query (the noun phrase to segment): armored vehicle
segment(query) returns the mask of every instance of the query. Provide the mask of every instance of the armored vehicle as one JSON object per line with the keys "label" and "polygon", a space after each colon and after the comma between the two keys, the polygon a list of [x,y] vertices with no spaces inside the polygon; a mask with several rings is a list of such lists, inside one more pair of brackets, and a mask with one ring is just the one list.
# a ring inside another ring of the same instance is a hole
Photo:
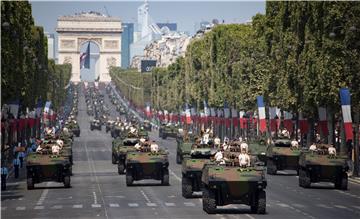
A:
{"label": "armored vehicle", "polygon": [[106,133],[108,133],[113,127],[115,123],[115,121],[109,120],[106,122]]}
{"label": "armored vehicle", "polygon": [[70,186],[71,164],[68,158],[64,156],[60,153],[60,155],[30,153],[27,157],[27,161],[26,165],[27,171],[27,187],[29,190],[34,188],[34,184],[48,181],[52,181],[59,182],[63,183],[66,188],[69,188]]}
{"label": "armored vehicle", "polygon": [[99,120],[95,119],[91,121],[90,124],[90,129],[91,131],[95,129],[97,129],[101,131],[101,122]]}
{"label": "armored vehicle", "polygon": [[139,139],[135,138],[127,138],[123,139],[123,140],[118,138],[118,140],[114,143],[113,147],[112,159],[113,164],[118,164],[118,174],[124,174],[125,170],[125,166],[126,156],[128,152],[133,152],[137,150],[133,147],[139,142]]}
{"label": "armored vehicle", "polygon": [[291,145],[291,141],[288,139],[282,139],[278,138],[280,139],[275,139],[272,144],[270,144],[267,148],[266,154],[267,162],[267,173],[271,175],[275,175],[278,170],[296,170],[298,174],[299,164],[299,159],[300,153],[301,151],[297,148],[292,148]]}
{"label": "armored vehicle", "polygon": [[300,168],[299,173],[299,186],[307,188],[310,187],[311,183],[322,182],[330,182],[334,183],[336,189],[347,190],[348,184],[348,177],[347,172],[349,169],[347,162],[347,156],[337,156],[328,154],[328,148],[330,145],[321,144],[317,146],[317,151],[304,151],[300,154],[299,163]]}
{"label": "armored vehicle", "polygon": [[201,178],[202,174],[202,170],[205,164],[207,164],[211,162],[210,158],[213,157],[216,152],[216,150],[211,147],[207,144],[196,145],[194,144],[190,153],[190,157],[185,157],[182,163],[182,193],[183,197],[188,198],[192,196],[193,192],[201,191],[202,185]]}
{"label": "armored vehicle", "polygon": [[181,141],[177,142],[176,162],[177,164],[181,164],[184,158],[185,157],[190,155],[191,150],[192,146],[194,143],[194,141],[193,141],[183,140],[185,141]]}
{"label": "armored vehicle", "polygon": [[245,168],[240,167],[236,159],[231,158],[227,160],[225,165],[209,164],[204,165],[202,177],[203,189],[202,201],[203,205],[203,210],[208,213],[211,214],[215,213],[217,206],[222,206],[230,204],[243,204],[251,206],[252,213],[265,214],[266,210],[266,196],[265,189],[267,185],[267,182],[265,178],[264,167],[258,166],[245,167]]}
{"label": "armored vehicle", "polygon": [[151,121],[145,120],[144,119],[143,126],[146,131],[151,131],[152,130],[152,126],[150,122]]}
{"label": "armored vehicle", "polygon": [[142,151],[132,152],[128,152],[126,156],[126,182],[127,186],[132,185],[134,181],[146,179],[150,179],[161,180],[161,185],[169,185],[169,172],[168,167],[169,165],[167,152],[161,150],[156,153],[150,152],[150,148],[146,147]]}
{"label": "armored vehicle", "polygon": [[159,132],[159,138],[166,139],[167,137],[171,137],[176,138],[178,134],[178,126],[174,124],[168,123],[169,124],[164,123],[160,125]]}
{"label": "armored vehicle", "polygon": [[71,121],[68,125],[68,127],[67,125],[68,129],[70,129],[76,137],[79,137],[80,135],[80,128],[77,122],[74,120],[75,121]]}
{"label": "armored vehicle", "polygon": [[87,113],[89,116],[93,116],[94,115],[93,108],[92,107],[88,107],[87,109]]}
{"label": "armored vehicle", "polygon": [[265,163],[266,165],[266,154],[267,146],[265,141],[263,140],[259,140],[261,141],[251,141],[248,143],[249,149],[249,154],[252,156],[257,158],[257,160],[258,160]]}

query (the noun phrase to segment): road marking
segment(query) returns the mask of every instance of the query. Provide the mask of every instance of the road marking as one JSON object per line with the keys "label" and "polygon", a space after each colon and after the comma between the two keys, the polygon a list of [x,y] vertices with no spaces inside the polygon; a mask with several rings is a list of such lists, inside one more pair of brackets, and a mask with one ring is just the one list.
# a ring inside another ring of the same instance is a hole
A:
{"label": "road marking", "polygon": [[34,210],[43,210],[44,208],[44,206],[36,206],[35,205]]}
{"label": "road marking", "polygon": [[155,203],[147,203],[145,204],[149,207],[156,207],[158,205]]}
{"label": "road marking", "polygon": [[91,204],[92,208],[100,208],[102,206],[99,204],[92,204],[92,206]]}
{"label": "road marking", "polygon": [[175,178],[176,179],[181,182],[182,181],[180,177],[178,177],[170,168],[169,171]]}
{"label": "road marking", "polygon": [[347,207],[340,205],[333,205],[336,207],[342,209],[347,209]]}
{"label": "road marking", "polygon": [[291,207],[287,204],[283,203],[277,203],[278,206],[285,207]]}
{"label": "road marking", "polygon": [[296,203],[292,204],[294,207],[301,208],[305,208],[305,205],[300,204]]}
{"label": "road marking", "polygon": [[119,204],[115,203],[110,203],[109,206],[112,207],[119,207]]}
{"label": "road marking", "polygon": [[26,209],[26,207],[16,207],[16,210],[18,211],[22,210],[21,211]]}
{"label": "road marking", "polygon": [[150,199],[149,198],[145,193],[143,190],[140,190],[141,193],[147,202],[147,203],[151,203]]}
{"label": "road marking", "polygon": [[93,193],[94,203],[95,204],[99,204],[97,202],[97,198],[95,190]]}
{"label": "road marking", "polygon": [[352,206],[352,207],[360,210],[360,206]]}
{"label": "road marking", "polygon": [[171,207],[175,206],[175,203],[173,203],[165,202],[164,204],[166,205],[164,206]]}
{"label": "road marking", "polygon": [[73,205],[73,208],[83,208],[83,205],[81,204],[77,204]]}
{"label": "road marking", "polygon": [[62,209],[64,207],[61,205],[54,205],[54,206],[50,208],[52,209]]}
{"label": "road marking", "polygon": [[120,195],[118,196],[103,196],[106,198],[125,198],[125,196]]}
{"label": "road marking", "polygon": [[251,219],[256,219],[254,217],[248,214],[246,214],[244,215]]}
{"label": "road marking", "polygon": [[331,209],[332,207],[322,204],[317,204],[318,207],[326,208],[327,209]]}
{"label": "road marking", "polygon": [[128,206],[131,207],[138,207],[140,205],[137,203],[128,203]]}
{"label": "road marking", "polygon": [[196,205],[192,202],[184,202],[184,205],[188,207],[193,207]]}
{"label": "road marking", "polygon": [[[43,190],[43,191],[37,203],[37,205],[42,205],[49,191],[50,190],[47,189]],[[46,186],[49,186],[50,184],[50,182],[46,183]]]}

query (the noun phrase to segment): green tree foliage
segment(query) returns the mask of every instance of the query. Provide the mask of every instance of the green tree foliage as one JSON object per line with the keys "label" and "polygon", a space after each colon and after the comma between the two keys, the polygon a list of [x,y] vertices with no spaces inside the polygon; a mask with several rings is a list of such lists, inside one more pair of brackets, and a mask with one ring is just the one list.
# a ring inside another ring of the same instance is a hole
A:
{"label": "green tree foliage", "polygon": [[[57,107],[62,103],[64,92],[63,88],[69,81],[71,71],[71,67],[67,66],[56,66],[53,61],[48,62],[47,55],[47,40],[42,27],[34,26],[31,8],[31,4],[26,1],[5,1],[1,3],[1,86],[2,90],[1,95],[2,103],[7,103],[13,100],[19,99],[22,104],[22,112],[27,107],[31,108],[34,107],[38,99],[55,101]],[[55,91],[57,95],[49,95],[54,89],[54,84],[58,84],[59,90]]]}

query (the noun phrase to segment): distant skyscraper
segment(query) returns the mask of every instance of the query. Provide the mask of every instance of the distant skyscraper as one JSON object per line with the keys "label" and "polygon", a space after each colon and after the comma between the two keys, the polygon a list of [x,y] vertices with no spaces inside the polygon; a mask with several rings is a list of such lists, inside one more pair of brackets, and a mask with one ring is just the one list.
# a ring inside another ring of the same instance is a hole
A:
{"label": "distant skyscraper", "polygon": [[48,59],[55,59],[55,39],[54,34],[52,34],[45,32],[45,34],[47,38],[48,55]]}
{"label": "distant skyscraper", "polygon": [[177,23],[157,23],[157,24],[160,29],[164,27],[168,27],[170,31],[177,31]]}
{"label": "distant skyscraper", "polygon": [[134,41],[134,24],[132,23],[123,23],[123,28],[121,46],[121,67],[124,68],[129,68],[130,64],[130,43],[131,45]]}

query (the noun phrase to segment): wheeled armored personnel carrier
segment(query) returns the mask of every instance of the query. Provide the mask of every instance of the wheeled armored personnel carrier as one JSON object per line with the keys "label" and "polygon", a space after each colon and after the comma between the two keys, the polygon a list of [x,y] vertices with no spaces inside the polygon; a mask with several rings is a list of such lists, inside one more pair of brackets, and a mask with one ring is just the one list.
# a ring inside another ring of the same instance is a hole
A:
{"label": "wheeled armored personnel carrier", "polygon": [[105,128],[106,132],[107,134],[113,127],[115,123],[116,122],[112,120],[108,120],[106,123],[106,130]]}
{"label": "wheeled armored personnel carrier", "polygon": [[229,156],[225,165],[213,164],[208,164],[204,165],[202,177],[203,189],[202,201],[203,205],[203,210],[208,213],[211,214],[215,213],[217,206],[222,206],[230,204],[243,204],[251,206],[252,213],[265,214],[266,210],[266,194],[265,189],[267,185],[267,180],[266,182],[264,167],[260,166],[240,167],[236,156]]}
{"label": "wheeled armored personnel carrier", "polygon": [[268,145],[266,153],[267,171],[268,174],[273,175],[279,170],[296,170],[298,173],[299,165],[299,158],[301,150],[299,148],[295,148],[291,147],[291,141],[290,139],[282,138],[278,138],[280,139],[275,139],[272,144]]}
{"label": "wheeled armored personnel carrier", "polygon": [[168,154],[164,150],[160,150],[156,153],[150,152],[150,147],[146,147],[141,150],[143,151],[132,152],[128,152],[126,156],[126,182],[127,186],[130,186],[134,183],[132,182],[145,179],[149,179],[160,180],[162,185],[169,185],[169,174],[168,165],[169,167]]}
{"label": "wheeled armored personnel carrier", "polygon": [[93,131],[95,129],[97,129],[101,131],[102,126],[100,121],[96,119],[95,119],[91,121],[90,124],[90,130]]}
{"label": "wheeled armored personnel carrier", "polygon": [[266,164],[266,154],[267,146],[265,140],[259,140],[257,141],[249,141],[248,145],[249,147],[249,154],[252,156],[258,158],[256,159]]}
{"label": "wheeled armored personnel carrier", "polygon": [[166,139],[168,137],[176,138],[178,134],[178,126],[174,124],[170,123],[162,123],[159,129],[159,138]]}
{"label": "wheeled armored personnel carrier", "polygon": [[69,122],[66,126],[69,130],[71,130],[73,134],[77,137],[81,136],[80,135],[80,129],[79,124],[75,121],[77,120],[73,120]]}
{"label": "wheeled armored personnel carrier", "polygon": [[211,163],[210,158],[214,156],[217,151],[207,144],[194,145],[192,147],[189,157],[185,157],[182,163],[182,194],[184,198],[188,198],[192,197],[193,192],[197,192],[201,191],[202,185],[201,178],[204,165]]}
{"label": "wheeled armored personnel carrier", "polygon": [[349,168],[347,161],[347,156],[343,156],[329,155],[328,150],[329,145],[323,144],[317,144],[317,151],[304,151],[300,154],[299,163],[299,186],[306,188],[310,188],[311,183],[322,182],[330,182],[334,183],[336,189],[347,190],[348,186],[348,177],[347,172]]}
{"label": "wheeled armored personnel carrier", "polygon": [[152,129],[152,124],[149,122],[151,121],[145,120],[144,119],[143,126],[146,131],[151,131]]}
{"label": "wheeled armored personnel carrier", "polygon": [[53,181],[63,183],[66,188],[70,188],[71,164],[68,157],[64,156],[66,152],[60,151],[60,155],[55,155],[51,154],[48,149],[43,149],[42,154],[36,153],[30,153],[27,157],[26,163],[27,173],[27,186],[28,190],[34,189],[34,184],[49,181]]}
{"label": "wheeled armored personnel carrier", "polygon": [[139,139],[137,138],[127,138],[123,139],[117,138],[119,139],[113,140],[115,141],[112,148],[112,163],[114,164],[118,164],[118,174],[124,174],[125,172],[125,166],[126,156],[128,152],[133,152],[137,150],[133,147],[138,143],[139,143]]}

